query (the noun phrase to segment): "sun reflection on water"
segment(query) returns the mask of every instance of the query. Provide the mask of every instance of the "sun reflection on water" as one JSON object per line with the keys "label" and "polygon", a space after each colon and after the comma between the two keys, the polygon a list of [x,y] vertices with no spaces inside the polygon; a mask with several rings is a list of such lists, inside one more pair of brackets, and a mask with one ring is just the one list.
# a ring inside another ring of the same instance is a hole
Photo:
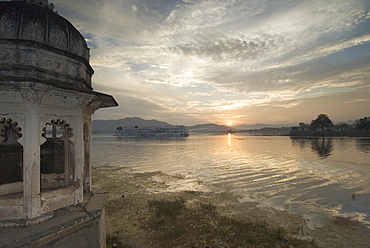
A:
{"label": "sun reflection on water", "polygon": [[[345,138],[317,139],[293,139],[286,137],[249,136],[232,133],[228,133],[226,139],[225,134],[217,135],[194,134],[184,139],[149,139],[121,138],[95,135],[93,146],[93,167],[128,167],[132,173],[142,173],[160,171],[169,176],[164,179],[152,178],[166,184],[169,191],[191,190],[209,192],[223,190],[240,197],[240,202],[252,201],[257,202],[262,206],[269,206],[294,213],[300,214],[310,221],[309,227],[320,226],[323,216],[338,216],[360,222],[370,227],[370,176],[368,168],[369,152],[369,139]],[[162,189],[153,188],[148,190],[155,192]]]}

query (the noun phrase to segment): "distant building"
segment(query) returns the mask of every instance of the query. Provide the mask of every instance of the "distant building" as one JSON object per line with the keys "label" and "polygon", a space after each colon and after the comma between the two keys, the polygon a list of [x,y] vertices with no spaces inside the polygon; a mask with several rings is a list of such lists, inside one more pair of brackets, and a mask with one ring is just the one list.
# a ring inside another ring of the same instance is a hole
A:
{"label": "distant building", "polygon": [[297,132],[309,132],[313,131],[312,127],[310,127],[312,126],[304,123],[299,123],[299,126],[294,126],[290,127],[293,129],[290,131]]}
{"label": "distant building", "polygon": [[118,106],[112,96],[93,91],[91,81],[93,70],[89,63],[90,52],[84,38],[71,23],[53,11],[54,6],[46,0],[39,1],[31,0],[0,1],[0,180],[0,248],[11,243],[15,247],[105,247],[104,202],[108,195],[92,192],[91,181],[91,116],[99,108]]}

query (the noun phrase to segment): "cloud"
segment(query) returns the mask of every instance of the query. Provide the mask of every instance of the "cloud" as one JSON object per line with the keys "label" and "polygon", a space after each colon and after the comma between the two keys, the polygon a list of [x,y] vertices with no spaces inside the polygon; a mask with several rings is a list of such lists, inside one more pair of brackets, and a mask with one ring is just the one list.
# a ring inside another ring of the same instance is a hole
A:
{"label": "cloud", "polygon": [[228,37],[220,35],[217,39],[209,39],[205,41],[192,41],[185,43],[179,43],[172,51],[180,53],[180,55],[187,56],[198,57],[208,61],[213,60],[217,62],[227,61],[231,63],[243,62],[247,60],[263,59],[263,56],[266,56],[268,52],[279,48],[280,43],[283,43],[283,39],[278,38],[266,35],[262,38],[258,37],[252,38],[248,38],[243,35],[240,37]]}
{"label": "cloud", "polygon": [[[172,1],[164,0],[91,0],[87,5],[85,1],[55,0],[56,10],[74,24],[86,38],[91,49],[91,63],[96,72],[93,81],[95,89],[115,95],[122,102],[121,107],[106,111],[114,116],[118,114],[132,115],[157,116],[170,119],[181,118],[181,114],[187,118],[221,119],[221,116],[244,116],[264,123],[263,117],[273,121],[292,119],[300,107],[306,109],[306,104],[311,104],[312,99],[327,99],[339,101],[334,95],[350,95],[349,102],[356,100],[351,93],[360,94],[361,90],[368,89],[370,78],[368,71],[370,64],[369,52],[370,48],[370,2],[359,0],[350,1],[342,0],[324,1],[266,0],[176,0]],[[315,109],[306,111],[320,112],[320,106],[314,103]],[[363,111],[363,102],[357,102]],[[126,103],[131,107],[125,108]]]}

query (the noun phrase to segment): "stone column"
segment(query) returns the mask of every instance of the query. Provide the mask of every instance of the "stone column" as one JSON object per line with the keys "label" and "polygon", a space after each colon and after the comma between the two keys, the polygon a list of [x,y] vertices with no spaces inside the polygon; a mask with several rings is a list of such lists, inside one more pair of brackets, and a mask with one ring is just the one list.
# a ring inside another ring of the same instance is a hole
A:
{"label": "stone column", "polygon": [[92,127],[91,120],[91,116],[90,114],[87,124],[86,122],[87,128],[87,132],[86,157],[87,161],[85,161],[86,165],[85,163],[86,170],[88,170],[86,174],[88,182],[88,191],[90,192],[92,189],[92,167],[91,163],[92,145]]}
{"label": "stone column", "polygon": [[84,124],[86,129],[84,135],[84,170],[84,187],[86,187],[86,191],[89,192],[92,190],[92,168],[91,164],[92,144],[92,126],[91,117],[94,112],[98,109],[100,108],[101,102],[93,99],[95,98],[91,96],[87,98],[86,97],[85,102],[83,108],[84,108],[83,113],[84,114],[83,123]]}
{"label": "stone column", "polygon": [[85,114],[84,119],[84,125],[83,129],[84,133],[84,143],[84,171],[83,169],[84,175],[84,191],[88,193],[91,192],[91,161],[91,151],[92,147],[91,142],[92,137],[91,126],[91,119],[89,114],[89,116]]}
{"label": "stone column", "polygon": [[75,193],[75,204],[79,203],[83,201],[83,179],[84,155],[83,150],[84,152],[83,137],[83,115],[82,110],[77,116],[75,123],[74,135],[75,147],[75,163],[74,161],[75,167],[74,179]]}
{"label": "stone column", "polygon": [[23,160],[24,168],[24,181],[23,185],[24,189],[24,207],[25,215],[29,218],[34,218],[40,216],[41,212],[40,187],[40,140],[39,115],[34,107],[29,107],[28,111],[25,115],[25,125],[23,130],[24,138]]}

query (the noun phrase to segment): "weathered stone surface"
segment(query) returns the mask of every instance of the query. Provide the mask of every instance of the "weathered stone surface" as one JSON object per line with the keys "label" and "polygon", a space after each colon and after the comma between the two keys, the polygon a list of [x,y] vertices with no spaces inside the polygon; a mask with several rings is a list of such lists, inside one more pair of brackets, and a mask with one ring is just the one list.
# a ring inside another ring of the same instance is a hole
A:
{"label": "weathered stone surface", "polygon": [[19,44],[14,42],[2,44],[0,37],[0,75],[5,79],[7,78],[19,81],[24,80],[36,79],[44,83],[56,85],[61,84],[65,84],[73,87],[91,90],[91,79],[93,72],[92,68],[83,60],[72,57],[67,57],[49,50],[46,50],[45,47],[29,47],[24,43]]}
{"label": "weathered stone surface", "polygon": [[[19,193],[23,192],[23,181],[19,182],[15,182],[15,183],[4,184],[0,185],[0,196],[5,195],[13,194],[15,193]],[[1,203],[0,203],[1,206],[3,204]]]}
{"label": "weathered stone surface", "polygon": [[[65,208],[58,211],[53,218],[47,216],[47,220],[41,222],[37,224],[20,227],[0,227],[0,248],[5,247],[9,248],[14,247],[40,247],[44,248],[57,247],[74,247],[85,248],[98,247],[102,248],[106,247],[105,240],[105,213],[104,208],[105,202],[101,200],[103,195],[97,194],[92,196],[91,200],[94,206],[94,211],[84,211],[82,206],[76,206],[72,208]],[[33,221],[37,223],[37,219]],[[96,204],[97,201],[101,204]],[[93,199],[97,197],[100,199]]]}
{"label": "weathered stone surface", "polygon": [[82,57],[87,61],[89,60],[89,50],[83,36],[82,36],[70,22],[50,9],[34,4],[23,1],[13,1],[10,3],[0,2],[0,38],[7,39],[22,40],[26,40],[39,43],[59,50],[65,52]]}
{"label": "weathered stone surface", "polygon": [[57,189],[46,191],[41,193],[41,213],[43,214],[52,211],[57,210],[57,209],[69,206],[74,205],[75,195],[75,191],[73,187],[69,187],[65,188]]}
{"label": "weathered stone surface", "polygon": [[[23,212],[23,206],[21,205],[9,206],[5,205],[1,205],[0,208],[1,213],[0,216],[2,220],[11,219],[16,219],[24,217]],[[0,201],[0,203],[3,203],[3,201]]]}
{"label": "weathered stone surface", "polygon": [[[118,106],[113,97],[92,90],[91,79],[93,71],[89,63],[89,50],[83,37],[71,23],[54,12],[48,1],[14,0],[0,2],[0,178],[0,226],[18,226],[18,229],[0,228],[0,247],[105,247],[104,205],[107,196],[99,193],[97,198],[92,198],[85,212],[82,207],[89,199],[88,195],[91,191],[91,115],[99,108]],[[65,208],[71,208],[81,206],[71,211],[59,210]]]}

